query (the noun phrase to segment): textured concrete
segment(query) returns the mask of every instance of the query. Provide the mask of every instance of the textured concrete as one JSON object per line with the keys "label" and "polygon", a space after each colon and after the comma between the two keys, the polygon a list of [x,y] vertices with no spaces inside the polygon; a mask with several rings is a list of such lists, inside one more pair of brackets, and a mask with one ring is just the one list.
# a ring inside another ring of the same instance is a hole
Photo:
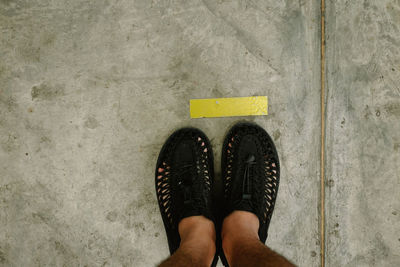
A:
{"label": "textured concrete", "polygon": [[327,16],[327,88],[329,92],[327,98],[327,156],[326,160],[327,182],[327,266],[400,266],[400,108],[400,2],[383,0],[349,1],[332,1],[327,2],[328,11]]}
{"label": "textured concrete", "polygon": [[[188,110],[189,98],[269,95],[270,116],[250,118],[266,128],[275,139],[282,163],[282,181],[268,241],[269,245],[301,266],[319,266],[318,206],[319,200],[319,31],[319,1],[130,1],[0,0],[0,266],[153,266],[168,255],[167,244],[155,197],[153,171],[158,152],[166,137],[178,127],[190,125],[203,129],[209,136],[215,149],[217,173],[222,140],[227,128],[238,120],[231,118],[190,120]],[[389,119],[380,123],[394,123],[395,114]],[[381,119],[387,116],[382,108]],[[394,181],[387,172],[388,181]]]}

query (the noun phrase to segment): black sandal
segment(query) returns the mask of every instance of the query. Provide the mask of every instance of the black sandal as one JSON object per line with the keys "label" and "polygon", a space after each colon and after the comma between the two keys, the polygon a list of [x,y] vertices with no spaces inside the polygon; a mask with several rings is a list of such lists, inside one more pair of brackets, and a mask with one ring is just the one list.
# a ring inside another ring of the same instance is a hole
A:
{"label": "black sandal", "polygon": [[[258,233],[260,241],[264,243],[267,238],[269,225],[273,211],[278,190],[280,174],[280,168],[278,155],[274,143],[266,131],[258,125],[250,123],[244,122],[235,125],[231,128],[226,137],[223,145],[221,166],[224,201],[222,219],[219,224],[219,229],[224,218],[234,211],[239,210],[248,211],[254,213],[258,217],[260,224]],[[229,266],[222,249],[222,245],[219,241],[218,250],[222,262],[225,266]]]}
{"label": "black sandal", "polygon": [[[183,128],[173,133],[168,139],[162,148],[158,158],[155,174],[155,186],[160,210],[167,236],[171,256],[178,248],[180,244],[180,238],[178,230],[178,224],[184,218],[191,216],[202,215],[215,222],[211,206],[212,188],[214,180],[213,155],[209,140],[203,132],[194,128]],[[216,266],[218,258],[217,253],[211,266]]]}

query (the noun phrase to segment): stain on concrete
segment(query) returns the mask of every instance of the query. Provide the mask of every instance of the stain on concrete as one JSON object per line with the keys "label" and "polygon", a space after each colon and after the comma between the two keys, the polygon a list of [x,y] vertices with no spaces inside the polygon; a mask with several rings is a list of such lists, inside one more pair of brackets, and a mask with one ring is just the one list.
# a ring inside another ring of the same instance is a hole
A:
{"label": "stain on concrete", "polygon": [[42,223],[42,222],[46,224],[47,225],[51,225],[52,219],[48,214],[41,212],[34,212],[36,213],[32,213],[32,218],[33,218],[32,222],[38,223]]}
{"label": "stain on concrete", "polygon": [[47,136],[43,136],[40,138],[40,142],[41,144],[46,143],[51,143],[51,139]]}
{"label": "stain on concrete", "polygon": [[341,122],[341,128],[343,128],[345,124],[345,120],[346,121],[344,117]]}
{"label": "stain on concrete", "polygon": [[91,116],[89,116],[86,120],[84,124],[85,127],[90,129],[94,129],[98,127],[99,126],[99,122],[97,121],[95,117]]}
{"label": "stain on concrete", "polygon": [[65,89],[64,85],[52,85],[46,82],[44,82],[39,85],[35,86],[33,86],[31,90],[31,94],[32,100],[53,100],[57,98],[57,97],[64,96],[65,94]]}
{"label": "stain on concrete", "polygon": [[170,63],[168,67],[169,71],[170,71],[174,78],[180,82],[184,82],[190,80],[191,76],[192,75],[187,72],[197,67],[195,66],[202,63],[196,59],[200,58],[199,57],[201,52],[198,48],[194,48],[181,55],[174,57]]}
{"label": "stain on concrete", "polygon": [[1,0],[0,3],[3,4],[7,5],[12,2],[16,2],[13,0]]}
{"label": "stain on concrete", "polygon": [[334,237],[338,239],[340,238],[339,230],[335,229],[329,232],[330,236]]}
{"label": "stain on concrete", "polygon": [[6,262],[6,256],[4,252],[2,250],[0,246],[0,262],[1,264],[5,264]]}
{"label": "stain on concrete", "polygon": [[92,232],[87,236],[85,248],[86,252],[93,257],[97,258],[98,259],[108,259],[112,258],[113,252],[114,251],[111,251],[109,247],[110,245],[106,237],[96,230]]}
{"label": "stain on concrete", "polygon": [[20,143],[18,139],[14,134],[10,133],[6,136],[5,136],[3,140],[1,140],[1,147],[5,150],[3,151],[11,152],[16,150],[20,147]]}
{"label": "stain on concrete", "polygon": [[371,113],[369,106],[367,104],[364,109],[364,117],[365,119],[369,119],[370,115],[372,115],[372,111]]}
{"label": "stain on concrete", "polygon": [[389,256],[390,250],[389,248],[384,241],[381,233],[376,233],[375,236],[374,244],[375,244],[374,248],[372,250],[372,256],[376,258],[384,258]]}
{"label": "stain on concrete", "polygon": [[15,111],[18,106],[17,99],[13,95],[11,90],[2,90],[0,94],[0,104],[1,104],[0,108],[1,108],[2,111],[4,106],[8,112],[12,112]]}
{"label": "stain on concrete", "polygon": [[395,25],[396,25],[400,24],[400,11],[399,4],[396,5],[395,3],[389,3],[386,5],[386,9],[392,20]]}
{"label": "stain on concrete", "polygon": [[73,253],[69,245],[68,245],[64,242],[57,240],[55,240],[54,243],[54,247],[57,253],[58,254],[65,258],[68,261],[72,261],[72,260],[77,258],[77,255]]}
{"label": "stain on concrete", "polygon": [[106,217],[107,220],[111,222],[115,222],[117,220],[118,214],[116,211],[112,211],[108,213]]}
{"label": "stain on concrete", "polygon": [[[149,221],[150,215],[156,212],[159,217],[158,211],[155,207],[154,203],[155,203],[154,195],[149,192],[143,192],[138,195],[135,201],[131,202],[126,208],[124,212],[121,217],[122,222],[123,222],[126,229],[135,229],[137,233],[140,233],[146,229],[146,225]],[[142,210],[147,210],[146,217],[141,217],[137,214],[143,214]]]}
{"label": "stain on concrete", "polygon": [[280,138],[281,134],[280,130],[278,129],[274,131],[273,134],[274,141],[276,141]]}
{"label": "stain on concrete", "polygon": [[222,89],[218,87],[220,86],[216,85],[215,85],[214,89],[213,87],[211,94],[212,92],[212,97],[219,98],[224,97],[224,94]]}
{"label": "stain on concrete", "polygon": [[53,45],[56,40],[57,35],[53,33],[46,33],[41,36],[41,45],[45,47],[49,47],[49,46]]}
{"label": "stain on concrete", "polygon": [[389,103],[384,106],[385,111],[390,115],[394,115],[395,116],[400,117],[400,103]]}
{"label": "stain on concrete", "polygon": [[400,148],[400,143],[395,143],[393,146],[394,151],[398,152]]}

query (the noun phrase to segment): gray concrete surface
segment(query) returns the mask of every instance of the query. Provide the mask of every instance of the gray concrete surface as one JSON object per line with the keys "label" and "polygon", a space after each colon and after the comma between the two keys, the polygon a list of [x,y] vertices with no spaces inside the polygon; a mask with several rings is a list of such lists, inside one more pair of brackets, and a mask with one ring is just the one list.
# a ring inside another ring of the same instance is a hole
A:
{"label": "gray concrete surface", "polygon": [[367,1],[328,1],[327,6],[327,88],[328,92],[327,105],[327,144],[326,148],[327,196],[327,266],[400,266],[400,116],[400,1],[369,0]]}
{"label": "gray concrete surface", "polygon": [[319,266],[318,221],[319,111],[315,106],[319,100],[319,52],[318,5],[310,2],[242,1],[41,1],[4,1],[0,2],[0,89],[0,150],[0,266],[154,266],[169,254],[154,191],[154,164],[160,148],[166,137],[178,127],[190,125],[203,129],[213,141],[218,166],[222,139],[229,126],[238,120],[231,118],[190,120],[188,103],[190,98],[268,95],[270,99],[270,116],[250,118],[265,127],[275,138],[282,161],[282,181],[268,244],[301,266]]}
{"label": "gray concrete surface", "polygon": [[[220,149],[224,133],[238,118],[202,119],[190,120],[188,103],[190,98],[268,95],[270,101],[269,116],[247,118],[265,127],[275,139],[282,164],[282,182],[267,244],[301,266],[319,266],[319,158],[320,140],[319,80],[320,18],[318,1],[121,1],[1,0],[0,8],[0,266],[154,266],[168,255],[167,243],[156,201],[153,181],[155,160],[166,137],[176,128],[189,125],[201,128],[208,134],[214,147],[218,177]],[[399,266],[399,152],[399,83],[400,59],[399,50],[399,1],[328,1],[327,28],[327,191],[327,266]]]}

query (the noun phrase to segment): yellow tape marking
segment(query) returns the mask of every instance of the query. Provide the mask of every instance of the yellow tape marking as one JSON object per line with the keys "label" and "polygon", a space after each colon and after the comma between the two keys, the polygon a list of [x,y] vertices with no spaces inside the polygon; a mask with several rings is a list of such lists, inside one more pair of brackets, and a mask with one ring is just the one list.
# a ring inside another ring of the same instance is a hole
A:
{"label": "yellow tape marking", "polygon": [[268,115],[268,100],[267,96],[255,96],[253,97],[220,98],[204,99],[190,99],[190,114],[191,118],[221,117],[239,116]]}

